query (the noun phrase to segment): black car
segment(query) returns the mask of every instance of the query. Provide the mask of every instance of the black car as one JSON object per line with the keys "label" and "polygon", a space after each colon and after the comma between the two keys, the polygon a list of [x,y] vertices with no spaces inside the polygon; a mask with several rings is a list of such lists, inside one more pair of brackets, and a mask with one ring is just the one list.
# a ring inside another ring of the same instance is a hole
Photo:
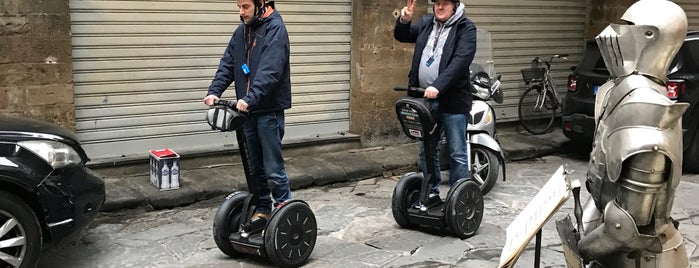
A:
{"label": "black car", "polygon": [[[580,142],[591,143],[594,135],[594,106],[596,90],[608,80],[610,76],[595,40],[591,40],[586,43],[582,61],[573,69],[573,73],[568,78],[568,91],[564,100],[562,115],[562,126],[563,132],[569,139]],[[691,105],[683,116],[683,130],[684,170],[691,172],[699,172],[699,138],[696,138],[699,124],[699,110],[696,106],[699,102],[699,32],[689,32],[686,37],[682,46],[671,64],[667,74],[669,81],[666,86],[668,90],[668,97],[679,102],[685,102]]]}
{"label": "black car", "polygon": [[41,121],[0,115],[0,267],[35,267],[45,245],[57,245],[64,241],[70,241],[94,218],[105,200],[105,187],[102,179],[93,174],[85,165],[88,158],[74,134],[66,129]]}

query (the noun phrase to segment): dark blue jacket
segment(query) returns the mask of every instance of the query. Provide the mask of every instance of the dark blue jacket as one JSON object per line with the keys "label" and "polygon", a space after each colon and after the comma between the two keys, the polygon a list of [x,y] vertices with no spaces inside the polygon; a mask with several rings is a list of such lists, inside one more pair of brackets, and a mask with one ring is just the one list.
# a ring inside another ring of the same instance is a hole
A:
{"label": "dark blue jacket", "polygon": [[[257,27],[250,27],[242,23],[234,32],[222,58],[214,78],[209,87],[207,95],[214,95],[219,96],[235,81],[236,98],[244,101],[249,105],[250,113],[259,113],[283,110],[291,107],[291,89],[289,56],[290,48],[288,33],[281,17],[275,9],[271,15],[264,18],[262,23]],[[244,63],[248,66],[250,72],[246,75],[243,70]],[[250,57],[245,56],[248,52],[248,44],[251,44]],[[275,2],[270,2],[268,8],[273,7]],[[249,39],[245,37],[250,35],[253,39]]]}
{"label": "dark blue jacket", "polygon": [[[460,20],[454,25],[444,45],[439,68],[439,75],[432,85],[440,91],[438,96],[440,111],[446,113],[457,113],[466,114],[470,112],[472,100],[469,84],[469,67],[475,57],[477,32],[476,27],[470,19],[464,14]],[[434,25],[433,21],[434,15],[429,14],[424,16],[419,21],[406,24],[397,20],[394,30],[394,38],[400,42],[415,43],[414,53],[409,78],[409,86],[419,87],[418,72],[422,53]]]}

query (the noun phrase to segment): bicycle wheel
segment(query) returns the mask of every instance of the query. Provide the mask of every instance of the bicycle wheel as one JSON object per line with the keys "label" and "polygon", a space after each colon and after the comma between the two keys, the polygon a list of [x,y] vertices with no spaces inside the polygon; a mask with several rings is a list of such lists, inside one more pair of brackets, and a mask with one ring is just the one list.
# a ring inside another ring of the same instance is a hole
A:
{"label": "bicycle wheel", "polygon": [[541,85],[534,85],[527,89],[520,99],[518,107],[518,113],[520,122],[525,129],[529,132],[536,135],[543,134],[549,131],[553,125],[555,118],[557,106],[552,93],[553,92],[545,91],[544,92]]}

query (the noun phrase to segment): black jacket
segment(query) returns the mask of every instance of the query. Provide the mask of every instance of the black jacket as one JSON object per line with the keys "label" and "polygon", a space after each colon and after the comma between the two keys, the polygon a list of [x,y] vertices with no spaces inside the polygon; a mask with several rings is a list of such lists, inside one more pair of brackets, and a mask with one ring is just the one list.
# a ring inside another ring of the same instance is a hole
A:
{"label": "black jacket", "polygon": [[[444,46],[439,68],[439,75],[432,85],[439,90],[439,102],[440,112],[468,114],[471,109],[472,97],[469,85],[469,68],[475,55],[477,34],[476,26],[464,14],[454,26],[455,28],[450,31]],[[400,22],[400,17],[397,21],[394,30],[394,38],[400,42],[415,43],[414,53],[409,78],[409,86],[419,87],[418,74],[419,66],[423,50],[434,25],[433,21],[434,15],[429,14],[423,16],[419,21],[407,24]]]}
{"label": "black jacket", "polygon": [[[269,16],[265,17],[259,27],[250,27],[242,23],[234,32],[222,58],[214,78],[209,87],[207,95],[215,95],[220,97],[232,82],[235,82],[236,97],[244,101],[249,105],[251,113],[259,113],[283,110],[291,107],[291,91],[289,54],[290,48],[288,33],[281,17],[275,9]],[[246,35],[250,35],[254,40],[249,43],[253,45],[248,60],[246,55],[248,46]],[[243,64],[247,65],[250,72],[246,75],[243,70]],[[274,2],[269,2],[269,7],[274,8]]]}

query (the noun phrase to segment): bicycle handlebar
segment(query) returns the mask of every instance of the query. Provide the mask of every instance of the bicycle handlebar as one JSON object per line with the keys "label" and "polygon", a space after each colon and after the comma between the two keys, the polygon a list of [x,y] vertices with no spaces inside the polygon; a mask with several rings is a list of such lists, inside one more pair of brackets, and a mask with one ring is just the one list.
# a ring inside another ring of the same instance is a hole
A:
{"label": "bicycle handlebar", "polygon": [[553,60],[555,58],[559,58],[567,61],[569,54],[556,54],[554,55],[553,55],[546,60],[544,60],[542,61],[539,57],[535,57],[533,61],[531,62],[533,63],[532,65],[536,67],[537,66],[542,63],[546,64],[548,69],[549,67],[550,69],[550,64]]}

